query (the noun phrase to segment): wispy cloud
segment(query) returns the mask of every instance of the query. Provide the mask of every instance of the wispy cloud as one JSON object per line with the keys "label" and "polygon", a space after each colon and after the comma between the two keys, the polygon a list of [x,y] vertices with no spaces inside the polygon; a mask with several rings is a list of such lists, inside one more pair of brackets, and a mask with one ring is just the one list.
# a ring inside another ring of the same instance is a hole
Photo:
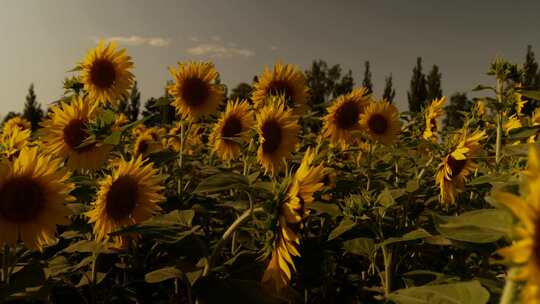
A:
{"label": "wispy cloud", "polygon": [[102,40],[109,42],[110,41],[114,41],[122,45],[139,46],[145,45],[155,47],[164,47],[169,46],[171,42],[171,38],[161,37],[147,37],[135,35],[129,36],[115,36],[103,38],[94,36],[90,37],[96,43]]}
{"label": "wispy cloud", "polygon": [[273,45],[271,47],[270,45],[270,50],[273,51],[275,51],[279,49],[277,46]]}
{"label": "wispy cloud", "polygon": [[235,56],[251,57],[255,55],[255,52],[249,49],[237,47],[233,43],[230,47],[223,44],[215,42],[210,43],[202,43],[187,49],[187,52],[192,55],[202,56],[206,56],[214,58],[227,58]]}

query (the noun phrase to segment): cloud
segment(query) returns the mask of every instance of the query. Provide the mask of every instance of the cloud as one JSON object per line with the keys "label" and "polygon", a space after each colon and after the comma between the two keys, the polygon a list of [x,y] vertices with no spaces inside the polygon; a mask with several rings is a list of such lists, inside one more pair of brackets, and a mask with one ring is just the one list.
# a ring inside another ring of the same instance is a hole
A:
{"label": "cloud", "polygon": [[113,41],[123,45],[138,46],[145,45],[155,47],[164,47],[169,46],[171,42],[171,38],[159,37],[148,37],[133,35],[129,36],[115,36],[104,38],[99,38],[94,36],[90,38],[96,43],[103,39],[108,42]]}
{"label": "cloud", "polygon": [[271,47],[270,45],[270,50],[273,51],[279,50],[278,49],[278,47],[274,45],[272,45]]}
{"label": "cloud", "polygon": [[213,57],[214,58],[227,58],[235,56],[251,57],[255,55],[254,51],[245,48],[241,48],[234,46],[226,46],[222,44],[216,43],[202,43],[187,49],[187,53],[192,55]]}

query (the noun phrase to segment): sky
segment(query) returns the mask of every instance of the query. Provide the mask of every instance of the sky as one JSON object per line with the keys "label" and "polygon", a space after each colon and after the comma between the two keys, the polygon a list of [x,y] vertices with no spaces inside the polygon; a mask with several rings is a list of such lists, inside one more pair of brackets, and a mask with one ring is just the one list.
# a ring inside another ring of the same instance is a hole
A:
{"label": "sky", "polygon": [[295,64],[305,71],[314,59],[322,59],[331,64],[340,64],[345,70],[351,69],[357,84],[361,84],[365,61],[369,60],[372,68],[375,96],[381,96],[385,77],[392,73],[397,94],[396,102],[402,111],[406,109],[407,100],[406,93],[417,57],[422,56],[425,71],[435,64],[441,69],[443,93],[448,96],[457,91],[469,92],[477,83],[490,84],[493,80],[485,74],[491,60],[498,55],[516,63],[522,63],[529,43],[540,55],[540,1],[459,0],[447,1],[438,0],[314,1],[251,0],[209,1],[138,0],[92,1],[64,0],[0,0],[0,116],[10,111],[22,111],[29,84],[34,83],[39,102],[46,106],[63,94],[62,81],[68,73],[100,39],[115,40],[128,51],[135,64],[134,72],[144,101],[149,97],[162,95],[166,81],[171,78],[167,69],[180,61],[199,60],[214,62],[223,82],[231,88],[242,82],[249,82],[266,67],[278,61]]}

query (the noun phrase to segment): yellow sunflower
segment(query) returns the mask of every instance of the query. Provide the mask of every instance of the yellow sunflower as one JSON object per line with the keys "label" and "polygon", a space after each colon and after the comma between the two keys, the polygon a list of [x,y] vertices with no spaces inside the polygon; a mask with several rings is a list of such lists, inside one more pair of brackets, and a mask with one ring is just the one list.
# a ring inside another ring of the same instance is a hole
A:
{"label": "yellow sunflower", "polygon": [[241,142],[245,142],[249,141],[250,135],[249,131],[250,131],[254,124],[253,115],[246,100],[237,101],[229,101],[224,112],[222,114],[216,123],[210,137],[210,141],[212,144],[212,149],[224,160],[231,160],[239,155],[241,146]]}
{"label": "yellow sunflower", "polygon": [[365,88],[357,88],[351,92],[341,96],[336,99],[331,106],[327,109],[328,113],[323,119],[324,123],[323,130],[323,135],[329,138],[332,145],[340,144],[343,150],[351,143],[353,132],[361,129],[360,122],[360,115],[368,104],[370,100],[370,96]]}
{"label": "yellow sunflower", "polygon": [[89,133],[87,124],[96,118],[99,113],[98,103],[92,103],[83,101],[81,97],[74,97],[70,103],[63,103],[52,108],[50,118],[46,120],[42,123],[43,129],[43,145],[45,150],[50,154],[61,157],[67,161],[67,165],[73,169],[97,169],[106,161],[112,146],[97,142],[89,141]]}
{"label": "yellow sunflower", "polygon": [[122,159],[113,164],[114,169],[111,175],[107,176],[99,182],[99,189],[96,199],[93,203],[93,208],[86,213],[90,223],[93,223],[93,230],[97,240],[106,242],[110,240],[116,245],[121,247],[125,245],[126,239],[118,236],[111,237],[109,234],[124,227],[138,223],[149,218],[161,210],[158,204],[166,199],[162,194],[164,178],[150,163],[145,163],[140,156],[129,161]]}
{"label": "yellow sunflower", "polygon": [[529,166],[527,174],[534,178],[527,179],[523,185],[521,197],[513,194],[504,192],[497,192],[493,195],[496,200],[510,209],[520,221],[520,225],[514,228],[515,236],[519,239],[508,247],[499,250],[499,253],[509,261],[514,263],[520,267],[516,276],[509,279],[522,281],[526,281],[526,285],[522,290],[522,303],[540,303],[540,253],[538,249],[540,240],[540,181],[537,170],[540,164],[540,151],[536,148],[531,147],[529,151]]}
{"label": "yellow sunflower", "polygon": [[401,124],[398,109],[392,104],[386,101],[382,101],[380,102],[371,102],[360,116],[360,123],[362,127],[372,139],[381,142],[386,145],[392,144],[399,136],[401,129]]}
{"label": "yellow sunflower", "polygon": [[24,130],[30,130],[31,128],[31,123],[27,120],[25,118],[18,116],[16,116],[9,119],[9,120],[5,122],[2,129],[2,133],[5,135],[11,133],[13,129]]}
{"label": "yellow sunflower", "polygon": [[114,42],[106,44],[102,40],[96,48],[89,51],[84,60],[80,65],[81,71],[81,80],[90,100],[94,100],[103,103],[110,102],[115,106],[121,97],[127,94],[133,83],[134,77],[131,71],[133,64],[125,49],[116,50],[117,46]]}
{"label": "yellow sunflower", "polygon": [[444,114],[444,106],[446,102],[446,97],[441,97],[443,98],[433,100],[425,111],[425,119],[426,125],[425,129],[423,133],[423,139],[429,140],[436,141],[436,133],[441,130],[441,125],[439,120]]}
{"label": "yellow sunflower", "polygon": [[486,101],[484,100],[477,100],[474,106],[475,112],[481,117],[483,117],[487,112],[487,108]]}
{"label": "yellow sunflower", "polygon": [[295,110],[296,113],[301,114],[305,111],[309,98],[309,90],[306,84],[306,80],[304,75],[295,65],[278,63],[276,63],[273,69],[266,68],[254,84],[252,94],[252,99],[257,109],[265,105],[268,98],[272,96],[279,96],[283,97],[287,105]]}
{"label": "yellow sunflower", "polygon": [[522,124],[520,120],[515,113],[514,115],[510,116],[503,125],[502,127],[506,134],[508,135],[511,130],[514,129],[522,127]]}
{"label": "yellow sunflower", "polygon": [[70,175],[68,171],[62,168],[61,161],[50,156],[39,155],[37,148],[23,148],[16,159],[0,166],[0,244],[15,245],[20,239],[28,249],[40,249],[49,244],[53,243],[55,239],[56,225],[69,225],[70,210],[65,204],[75,199],[68,194],[75,188],[73,184],[68,182]]}
{"label": "yellow sunflower", "polygon": [[2,138],[3,148],[2,153],[6,158],[10,159],[18,155],[23,148],[28,147],[31,143],[30,137],[31,137],[31,129],[23,129],[13,128],[9,133],[3,134]]}
{"label": "yellow sunflower", "polygon": [[212,63],[206,62],[190,62],[186,63],[179,63],[178,69],[168,68],[176,83],[168,86],[168,91],[174,98],[172,105],[176,108],[176,112],[181,116],[186,117],[193,120],[205,115],[213,114],[217,111],[218,107],[224,98],[224,92],[223,87],[215,82],[219,75]]}
{"label": "yellow sunflower", "polygon": [[148,129],[138,135],[137,136],[133,144],[133,148],[132,152],[134,156],[146,156],[153,153],[159,152],[163,147],[160,139],[152,130]]}
{"label": "yellow sunflower", "polygon": [[486,135],[484,131],[476,131],[469,136],[464,131],[458,143],[449,155],[443,157],[442,161],[439,165],[437,170],[435,179],[440,189],[440,201],[444,204],[451,204],[455,203],[458,192],[463,190],[465,185],[466,179],[477,167],[477,164],[470,158],[478,152],[481,147],[480,141],[485,139]]}
{"label": "yellow sunflower", "polygon": [[256,128],[259,135],[259,146],[257,154],[258,160],[265,170],[265,173],[269,171],[273,174],[281,168],[283,160],[290,157],[298,141],[298,136],[300,129],[297,121],[297,117],[293,114],[291,109],[286,109],[283,101],[279,99],[261,109],[257,116],[257,121]]}
{"label": "yellow sunflower", "polygon": [[296,270],[292,257],[300,257],[299,249],[300,239],[299,233],[303,226],[305,220],[309,214],[308,206],[313,202],[313,194],[323,188],[322,180],[324,175],[324,168],[322,164],[315,166],[311,166],[316,155],[309,148],[304,155],[302,162],[295,174],[289,187],[286,200],[279,209],[278,224],[276,236],[271,258],[262,279],[263,284],[266,284],[279,293],[285,287],[289,285],[292,276],[292,272]]}
{"label": "yellow sunflower", "polygon": [[[190,155],[194,155],[198,151],[202,144],[202,137],[204,133],[204,129],[198,124],[192,123],[188,125],[190,126],[184,125],[185,128],[190,128],[185,130],[186,134],[184,149],[183,153]],[[169,130],[168,136],[163,144],[176,152],[180,152],[181,148],[181,136],[182,124],[180,121]]]}
{"label": "yellow sunflower", "polygon": [[[530,123],[534,126],[540,125],[540,108],[536,108],[538,109],[535,109],[531,116]],[[533,135],[529,137],[528,141],[529,143],[533,143],[536,142],[538,135]]]}
{"label": "yellow sunflower", "polygon": [[112,128],[113,131],[117,131],[121,129],[122,127],[128,123],[129,123],[129,119],[127,117],[124,113],[118,113],[116,117],[113,125]]}

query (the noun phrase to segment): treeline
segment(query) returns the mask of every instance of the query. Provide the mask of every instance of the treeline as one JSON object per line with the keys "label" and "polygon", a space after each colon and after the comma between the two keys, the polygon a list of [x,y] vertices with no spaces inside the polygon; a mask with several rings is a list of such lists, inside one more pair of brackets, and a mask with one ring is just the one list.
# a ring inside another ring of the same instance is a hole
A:
{"label": "treeline", "polygon": [[[309,68],[305,72],[307,84],[310,88],[312,109],[316,112],[323,113],[328,103],[339,95],[350,92],[356,84],[352,70],[344,70],[340,64],[329,65],[325,60],[314,60]],[[442,82],[442,73],[437,65],[432,65],[428,72],[424,73],[422,58],[418,57],[413,68],[409,88],[407,92],[408,108],[411,113],[420,112],[432,99],[443,97]],[[153,115],[146,123],[150,125],[173,122],[175,116],[174,109],[165,101],[171,98],[165,88],[163,96],[149,98],[141,108],[141,96],[136,82],[129,95],[120,102],[119,112],[124,113],[131,122],[137,120],[142,113],[143,118]],[[525,60],[513,76],[513,81],[520,84],[522,88],[536,90],[540,89],[540,70],[531,46],[529,45],[526,52]],[[463,124],[462,112],[470,111],[474,104],[474,100],[468,97],[466,92],[454,92],[450,97],[446,109],[446,116],[443,122],[445,126],[458,127]],[[28,91],[22,113],[10,112],[5,116],[3,121],[17,115],[22,116],[31,122],[32,128],[36,129],[45,114],[40,104],[37,100],[33,84],[31,84]],[[228,98],[237,98],[250,100],[252,87],[251,83],[243,82],[229,90],[225,85]],[[393,103],[396,96],[392,74],[386,76],[383,91],[381,98]],[[375,86],[372,80],[372,72],[370,62],[365,60],[363,78],[358,85],[366,87],[369,92],[373,92]],[[540,100],[528,100],[522,112],[530,115],[540,104]],[[252,83],[258,81],[255,75]]]}

